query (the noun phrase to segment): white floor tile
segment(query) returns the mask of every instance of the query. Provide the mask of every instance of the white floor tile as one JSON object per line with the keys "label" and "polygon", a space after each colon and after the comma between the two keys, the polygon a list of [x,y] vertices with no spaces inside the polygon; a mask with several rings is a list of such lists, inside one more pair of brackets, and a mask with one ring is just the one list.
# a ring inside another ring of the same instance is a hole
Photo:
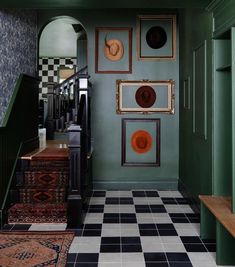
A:
{"label": "white floor tile", "polygon": [[99,204],[105,204],[105,197],[92,197],[90,200],[89,204],[92,205],[96,205],[94,204],[99,205],[97,204],[101,205]]}
{"label": "white floor tile", "polygon": [[99,256],[99,262],[114,263],[119,263],[120,265],[121,261],[121,253],[100,253]]}
{"label": "white floor tile", "polygon": [[110,191],[106,191],[106,197],[119,197],[120,195],[120,191],[116,191],[108,190]]}
{"label": "white floor tile", "polygon": [[139,230],[137,229],[129,229],[121,228],[121,236],[139,236]]}
{"label": "white floor tile", "polygon": [[136,262],[137,263],[143,263],[145,262],[143,253],[122,253],[121,259],[122,257],[122,263]]}
{"label": "white floor tile", "polygon": [[68,224],[50,224],[44,223],[42,224],[32,224],[29,229],[29,231],[64,231],[66,229],[67,225]]}
{"label": "white floor tile", "polygon": [[115,236],[113,237],[119,236],[121,235],[121,231],[120,227],[119,229],[112,229],[108,228],[110,229],[102,229],[101,234],[103,237],[110,237]]}
{"label": "white floor tile", "polygon": [[137,205],[148,205],[148,203],[149,203],[147,198],[143,197],[134,197],[133,200],[134,204]]}
{"label": "white floor tile", "polygon": [[161,242],[164,243],[168,243],[173,244],[173,243],[177,244],[181,244],[182,242],[180,238],[181,237],[175,236],[161,236],[160,239],[161,237]]}
{"label": "white floor tile", "polygon": [[132,197],[132,192],[130,191],[120,191],[119,194],[120,197]]}
{"label": "white floor tile", "polygon": [[135,213],[135,209],[134,205],[120,205],[119,208],[120,213]]}
{"label": "white floor tile", "polygon": [[185,254],[186,250],[183,244],[181,243],[163,243],[164,252],[184,252]]}

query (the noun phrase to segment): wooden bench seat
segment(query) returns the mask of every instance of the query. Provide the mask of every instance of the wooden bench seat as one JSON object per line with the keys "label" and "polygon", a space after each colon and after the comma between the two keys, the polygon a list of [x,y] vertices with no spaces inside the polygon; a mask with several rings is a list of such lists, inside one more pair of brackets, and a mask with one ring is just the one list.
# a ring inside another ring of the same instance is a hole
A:
{"label": "wooden bench seat", "polygon": [[227,230],[235,239],[235,215],[231,211],[231,197],[214,196],[200,195],[199,198],[203,204],[207,207],[216,218]]}
{"label": "wooden bench seat", "polygon": [[231,197],[218,196],[200,195],[199,198],[201,202],[201,215],[200,234],[201,238],[205,239],[216,238],[216,261],[217,265],[235,265],[235,255],[234,251],[235,245],[235,214],[232,213],[231,204]]}

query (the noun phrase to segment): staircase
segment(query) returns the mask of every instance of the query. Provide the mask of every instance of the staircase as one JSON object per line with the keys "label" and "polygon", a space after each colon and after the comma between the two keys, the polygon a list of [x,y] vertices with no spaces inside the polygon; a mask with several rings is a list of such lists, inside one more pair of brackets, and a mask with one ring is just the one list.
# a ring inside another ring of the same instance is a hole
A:
{"label": "staircase", "polygon": [[16,192],[18,201],[8,210],[8,223],[12,224],[19,223],[67,223],[67,205],[66,203],[69,177],[68,158],[69,152],[67,148],[48,147],[35,154],[21,158],[21,170],[17,177],[17,183],[14,192]]}

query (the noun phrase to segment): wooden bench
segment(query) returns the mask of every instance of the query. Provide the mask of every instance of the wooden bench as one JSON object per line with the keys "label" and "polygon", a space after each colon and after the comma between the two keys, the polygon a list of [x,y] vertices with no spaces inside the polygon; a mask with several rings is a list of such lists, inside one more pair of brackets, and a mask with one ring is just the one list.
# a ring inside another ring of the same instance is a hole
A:
{"label": "wooden bench", "polygon": [[216,263],[219,265],[235,265],[235,215],[231,211],[231,197],[216,196],[200,195],[199,198],[201,202],[201,237],[204,238],[216,238]]}

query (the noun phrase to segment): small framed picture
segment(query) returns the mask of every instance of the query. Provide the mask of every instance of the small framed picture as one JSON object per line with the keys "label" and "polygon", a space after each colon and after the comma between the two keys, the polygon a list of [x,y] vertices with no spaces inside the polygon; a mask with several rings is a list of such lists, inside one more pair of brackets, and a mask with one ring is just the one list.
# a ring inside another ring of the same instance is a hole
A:
{"label": "small framed picture", "polygon": [[132,28],[126,27],[101,27],[96,29],[95,36],[95,73],[132,73]]}
{"label": "small framed picture", "polygon": [[128,119],[122,118],[122,155],[121,160],[122,166],[137,166],[156,167],[160,166],[160,119],[140,119],[138,118]]}
{"label": "small framed picture", "polygon": [[144,114],[153,113],[159,113],[174,114],[174,80],[157,81],[141,80],[137,81],[117,80],[116,83],[116,110],[117,114],[130,113],[140,113]]}
{"label": "small framed picture", "polygon": [[176,15],[139,15],[137,18],[137,58],[141,60],[147,59],[156,60],[176,60]]}

